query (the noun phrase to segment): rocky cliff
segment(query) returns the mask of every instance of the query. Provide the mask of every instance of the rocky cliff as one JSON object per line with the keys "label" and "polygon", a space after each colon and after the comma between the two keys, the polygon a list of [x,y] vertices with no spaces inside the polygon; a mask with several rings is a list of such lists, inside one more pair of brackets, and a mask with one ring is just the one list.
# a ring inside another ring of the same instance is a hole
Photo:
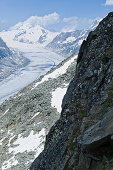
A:
{"label": "rocky cliff", "polygon": [[113,78],[112,80],[113,74],[113,11],[108,16],[103,19],[95,30],[95,31],[90,32],[88,38],[83,43],[79,51],[75,74],[74,78],[71,82],[64,98],[62,106],[62,110],[60,118],[51,129],[47,136],[44,150],[34,162],[31,166],[30,170],[67,170],[90,170],[97,169],[95,170],[107,169],[105,170],[113,169]]}

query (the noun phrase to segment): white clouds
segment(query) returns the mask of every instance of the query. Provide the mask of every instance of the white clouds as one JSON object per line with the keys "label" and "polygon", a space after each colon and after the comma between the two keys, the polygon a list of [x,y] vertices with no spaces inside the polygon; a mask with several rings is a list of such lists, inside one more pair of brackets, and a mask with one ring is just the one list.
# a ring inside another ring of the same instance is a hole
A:
{"label": "white clouds", "polygon": [[109,5],[113,5],[113,0],[106,0],[106,1],[105,5],[108,6]]}
{"label": "white clouds", "polygon": [[33,25],[37,24],[41,26],[45,26],[43,27],[54,24],[59,22],[59,13],[58,15],[55,11],[54,13],[43,16],[42,17],[38,16],[33,16],[29,18],[26,22],[32,24]]}
{"label": "white clouds", "polygon": [[65,25],[63,29],[61,30],[64,32],[72,31],[75,30],[78,25],[78,18],[76,16],[72,16],[74,17],[64,18],[63,21]]}
{"label": "white clouds", "polygon": [[[76,16],[73,16],[65,18],[61,18],[61,16],[57,13],[55,12],[47,15],[41,16],[32,16],[25,21],[24,22],[20,22],[13,27],[11,27],[11,29],[13,28],[17,29],[21,27],[23,24],[26,27],[30,27],[28,28],[34,27],[38,25],[42,27],[43,28],[53,31],[62,32],[69,32],[77,30],[85,29],[89,27],[92,23],[94,20],[95,19],[85,18],[80,18]],[[6,24],[2,24],[1,23],[0,21],[0,26],[2,25],[2,27],[3,29],[3,25],[4,25]],[[3,22],[5,22],[5,20],[0,20]]]}
{"label": "white clouds", "polygon": [[77,29],[82,29],[88,27],[90,24],[91,26],[91,24],[93,21],[93,19],[83,18],[79,18],[75,16],[67,18],[65,18],[63,19],[64,25],[64,27],[62,29],[63,32],[75,31]]}

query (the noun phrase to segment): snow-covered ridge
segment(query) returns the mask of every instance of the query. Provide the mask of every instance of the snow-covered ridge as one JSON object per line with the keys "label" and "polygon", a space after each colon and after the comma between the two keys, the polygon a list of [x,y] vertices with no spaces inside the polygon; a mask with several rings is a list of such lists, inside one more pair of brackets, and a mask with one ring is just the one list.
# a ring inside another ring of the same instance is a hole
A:
{"label": "snow-covered ridge", "polygon": [[75,53],[78,53],[80,47],[83,41],[84,40],[86,39],[90,31],[93,31],[97,26],[102,19],[96,19],[87,29],[80,30],[76,30],[71,32],[62,32],[55,37],[52,42],[50,42],[47,46],[47,48],[49,48],[64,56],[69,56]]}

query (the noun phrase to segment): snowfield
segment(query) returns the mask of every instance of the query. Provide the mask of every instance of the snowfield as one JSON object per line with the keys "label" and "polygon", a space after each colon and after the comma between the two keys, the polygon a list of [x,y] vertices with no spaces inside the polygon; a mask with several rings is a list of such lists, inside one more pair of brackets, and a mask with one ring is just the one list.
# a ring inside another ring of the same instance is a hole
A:
{"label": "snowfield", "polygon": [[63,98],[66,93],[68,85],[66,85],[62,88],[58,88],[54,91],[52,93],[51,106],[56,108],[59,113],[61,113],[62,108],[61,107]]}

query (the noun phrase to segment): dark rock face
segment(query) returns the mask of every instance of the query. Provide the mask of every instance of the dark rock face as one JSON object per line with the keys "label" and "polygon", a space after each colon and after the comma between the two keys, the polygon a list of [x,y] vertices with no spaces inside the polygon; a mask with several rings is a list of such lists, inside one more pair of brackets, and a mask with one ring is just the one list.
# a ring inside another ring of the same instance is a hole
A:
{"label": "dark rock face", "polygon": [[97,170],[104,169],[108,170],[113,168],[113,103],[113,43],[113,12],[110,12],[107,17],[103,19],[98,26],[95,31],[91,31],[86,41],[84,41],[79,52],[78,57],[76,69],[75,76],[70,84],[66,94],[63,101],[61,117],[51,129],[47,136],[44,150],[34,162],[31,166],[30,170],[55,170],[53,169],[61,170],[65,169],[72,170],[91,170],[95,169]]}

